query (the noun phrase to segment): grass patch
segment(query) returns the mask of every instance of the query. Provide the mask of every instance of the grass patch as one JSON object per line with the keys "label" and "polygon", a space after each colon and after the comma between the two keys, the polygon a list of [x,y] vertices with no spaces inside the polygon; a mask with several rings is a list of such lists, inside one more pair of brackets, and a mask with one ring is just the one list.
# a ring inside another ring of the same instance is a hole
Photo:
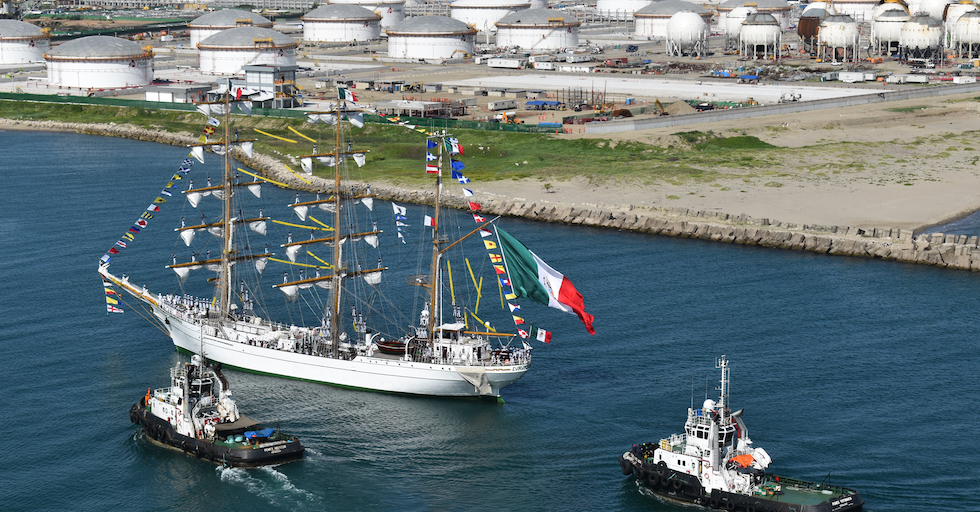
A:
{"label": "grass patch", "polygon": [[908,113],[929,108],[928,106],[919,105],[921,106],[902,107],[890,108],[886,110],[888,111],[900,113]]}
{"label": "grass patch", "polygon": [[783,187],[783,184],[779,182],[773,181],[769,181],[771,182],[767,182],[763,185],[766,187],[777,188]]}

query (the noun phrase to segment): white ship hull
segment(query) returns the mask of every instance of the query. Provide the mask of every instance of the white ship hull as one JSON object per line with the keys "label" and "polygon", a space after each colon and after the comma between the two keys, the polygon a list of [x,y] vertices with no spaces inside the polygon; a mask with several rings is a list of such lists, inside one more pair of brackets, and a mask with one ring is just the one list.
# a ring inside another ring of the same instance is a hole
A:
{"label": "white ship hull", "polygon": [[[499,397],[502,388],[521,378],[530,364],[502,365],[469,365],[462,367],[451,364],[439,364],[409,361],[378,356],[358,356],[351,360],[337,359],[263,347],[235,341],[205,333],[215,329],[196,322],[189,322],[169,313],[157,306],[153,312],[166,324],[176,348],[193,353],[200,353],[210,360],[232,367],[255,372],[358,389],[420,395],[452,397]],[[457,368],[484,370],[491,389],[489,393],[481,393],[458,372]]]}

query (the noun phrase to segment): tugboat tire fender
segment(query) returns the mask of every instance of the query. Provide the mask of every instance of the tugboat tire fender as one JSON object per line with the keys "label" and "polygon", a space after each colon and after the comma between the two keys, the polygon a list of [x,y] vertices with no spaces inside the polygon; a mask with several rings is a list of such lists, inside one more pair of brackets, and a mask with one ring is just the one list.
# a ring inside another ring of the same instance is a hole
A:
{"label": "tugboat tire fender", "polygon": [[750,505],[746,508],[746,512],[756,512],[756,508],[754,506]]}
{"label": "tugboat tire fender", "polygon": [[712,498],[709,502],[709,507],[713,509],[717,509],[720,508],[720,504],[719,500]]}
{"label": "tugboat tire fender", "polygon": [[726,509],[729,511],[734,511],[735,509],[735,503],[731,501],[728,501],[726,504]]}
{"label": "tugboat tire fender", "polygon": [[619,460],[623,474],[623,475],[627,476],[633,473],[633,468],[631,464],[627,461],[625,459],[621,454]]}
{"label": "tugboat tire fender", "polygon": [[684,486],[684,482],[678,479],[677,479],[672,483],[673,487],[675,490],[679,490]]}
{"label": "tugboat tire fender", "polygon": [[653,472],[647,474],[645,480],[644,480],[648,487],[657,487],[660,481],[660,477],[658,473]]}
{"label": "tugboat tire fender", "polygon": [[667,475],[661,475],[659,482],[661,486],[662,486],[666,487],[669,483],[669,476]]}

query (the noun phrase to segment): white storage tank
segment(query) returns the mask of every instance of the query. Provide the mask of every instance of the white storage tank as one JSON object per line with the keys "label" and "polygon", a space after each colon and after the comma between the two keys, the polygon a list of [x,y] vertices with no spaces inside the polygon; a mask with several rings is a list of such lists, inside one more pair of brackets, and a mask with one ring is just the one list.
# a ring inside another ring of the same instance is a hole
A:
{"label": "white storage tank", "polygon": [[304,40],[311,42],[330,42],[368,41],[380,38],[380,15],[363,7],[355,5],[329,4],[317,8],[302,16]]}
{"label": "white storage tank", "polygon": [[518,46],[523,49],[538,50],[555,50],[568,47],[576,47],[579,43],[579,31],[581,24],[574,16],[562,11],[543,9],[526,9],[505,16],[496,23],[498,47],[513,47]]}
{"label": "white storage tank", "polygon": [[644,7],[635,12],[635,36],[646,38],[665,38],[667,34],[667,25],[672,16],[683,11],[693,12],[699,15],[706,23],[710,23],[712,12],[703,6],[681,0],[660,0]]}
{"label": "white storage tank", "polygon": [[[750,2],[758,13],[766,13],[772,15],[777,21],[781,29],[788,29],[790,25],[790,16],[792,8],[786,0],[755,0]],[[719,26],[725,26],[728,15],[735,9],[739,7],[748,5],[745,0],[727,0],[717,7],[719,18]]]}
{"label": "white storage tank", "polygon": [[632,19],[634,13],[652,3],[655,0],[597,0],[595,9],[597,13],[617,19]]}
{"label": "white storage tank", "polygon": [[974,58],[980,57],[980,11],[970,11],[961,15],[954,26],[950,36],[951,40],[951,46],[959,57]]}
{"label": "white storage tank", "polygon": [[838,14],[846,14],[852,17],[855,21],[862,22],[870,22],[873,18],[873,14],[874,10],[878,4],[879,0],[834,0],[833,4]]}
{"label": "white storage tank", "polygon": [[445,59],[472,55],[475,45],[475,36],[477,31],[461,21],[445,16],[421,16],[407,19],[385,30],[388,36],[388,56],[394,58],[427,59]]}
{"label": "white storage tank", "polygon": [[725,47],[733,47],[737,45],[738,37],[742,23],[747,17],[750,14],[757,12],[755,3],[751,2],[735,8],[728,12],[724,20],[719,22],[719,28],[721,28],[725,36]]}
{"label": "white storage tank", "polygon": [[858,45],[860,33],[858,25],[848,14],[835,14],[827,17],[820,25],[818,36],[819,50],[818,54],[822,60],[834,62],[854,62],[859,60]]}
{"label": "white storage tank", "polygon": [[972,0],[961,0],[957,3],[954,3],[947,6],[943,17],[944,25],[948,40],[953,31],[956,21],[964,14],[968,12],[980,10]]}
{"label": "white storage tank", "polygon": [[776,57],[780,44],[782,31],[778,20],[769,13],[751,13],[742,24],[739,37],[739,55],[743,57],[770,59]]}
{"label": "white storage tank", "polygon": [[252,12],[235,9],[226,9],[208,13],[201,16],[188,23],[191,47],[196,48],[198,43],[219,32],[228,29],[248,26],[272,29],[273,23],[268,19]]}
{"label": "white storage tank", "polygon": [[900,35],[899,46],[899,61],[911,61],[940,60],[942,56],[941,49],[943,37],[943,27],[941,22],[927,15],[915,15],[903,25]]}
{"label": "white storage tank", "polygon": [[802,12],[797,27],[797,34],[800,38],[801,42],[801,50],[806,53],[815,54],[817,47],[818,33],[822,22],[828,17],[837,13],[832,4],[821,1],[810,3]]}
{"label": "white storage tank", "polygon": [[667,56],[679,56],[686,55],[700,57],[706,55],[707,45],[708,25],[702,16],[692,11],[682,11],[673,15],[667,23],[666,48]]}
{"label": "white storage tank", "polygon": [[951,0],[920,0],[917,10],[912,14],[925,14],[937,20],[943,20],[946,9],[953,1]]}
{"label": "white storage tank", "polygon": [[877,5],[872,12],[872,22],[882,13],[889,10],[895,10],[910,13],[907,4],[902,0],[885,0],[885,1]]}
{"label": "white storage tank", "polygon": [[328,4],[337,4],[358,5],[378,13],[381,17],[381,28],[385,29],[399,23],[405,19],[404,9],[405,7],[405,0],[328,0]]}
{"label": "white storage tank", "polygon": [[886,10],[877,15],[871,26],[871,42],[873,51],[880,55],[891,55],[898,52],[900,37],[902,28],[911,17],[904,9],[899,10]]}
{"label": "white storage tank", "polygon": [[202,73],[221,74],[235,74],[240,72],[243,65],[295,66],[297,42],[288,36],[268,28],[248,27],[240,27],[219,32],[198,43],[200,59],[200,69]]}
{"label": "white storage tank", "polygon": [[17,20],[7,19],[0,19],[0,65],[12,65],[34,63],[40,63],[44,61],[44,53],[50,49],[50,35],[35,25]]}
{"label": "white storage tank", "polygon": [[530,2],[526,0],[455,0],[450,5],[451,17],[467,24],[483,32],[491,32],[496,30],[496,22],[508,15],[518,11],[530,9]]}
{"label": "white storage tank", "polygon": [[98,89],[107,89],[149,85],[153,79],[153,55],[151,49],[145,49],[135,42],[111,36],[88,36],[66,42],[51,49],[43,58],[47,61],[48,81],[51,86],[59,86]]}

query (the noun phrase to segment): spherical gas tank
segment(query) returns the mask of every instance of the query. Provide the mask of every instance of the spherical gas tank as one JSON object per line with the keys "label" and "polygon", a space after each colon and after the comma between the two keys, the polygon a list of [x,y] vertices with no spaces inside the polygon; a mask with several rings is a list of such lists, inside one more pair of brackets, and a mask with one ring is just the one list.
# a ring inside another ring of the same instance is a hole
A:
{"label": "spherical gas tank", "polygon": [[727,14],[724,24],[724,32],[729,39],[735,39],[738,37],[742,24],[749,15],[758,12],[755,6],[741,6],[735,8]]}
{"label": "spherical gas tank", "polygon": [[980,11],[970,11],[961,15],[953,27],[951,37],[953,41],[963,44],[980,44]]}
{"label": "spherical gas tank", "polygon": [[856,44],[859,34],[859,29],[857,24],[850,16],[842,14],[830,16],[821,23],[820,27],[818,40],[822,44],[832,47],[840,47],[851,46]]}
{"label": "spherical gas tank", "polygon": [[708,30],[708,26],[701,16],[691,11],[682,11],[675,14],[668,20],[667,27],[667,39],[681,47],[689,46],[695,43],[706,40]]}
{"label": "spherical gas tank", "polygon": [[872,30],[875,40],[880,41],[899,41],[902,28],[905,24],[911,18],[909,14],[903,10],[889,10],[879,13],[872,23]]}
{"label": "spherical gas tank", "polygon": [[754,13],[749,15],[743,23],[740,32],[740,39],[744,44],[753,45],[768,45],[773,44],[779,40],[781,33],[781,28],[779,23],[773,15],[766,13]]}
{"label": "spherical gas tank", "polygon": [[900,46],[911,48],[937,48],[941,45],[943,33],[943,26],[937,19],[924,15],[918,15],[913,17],[904,24],[901,30],[899,41]]}

